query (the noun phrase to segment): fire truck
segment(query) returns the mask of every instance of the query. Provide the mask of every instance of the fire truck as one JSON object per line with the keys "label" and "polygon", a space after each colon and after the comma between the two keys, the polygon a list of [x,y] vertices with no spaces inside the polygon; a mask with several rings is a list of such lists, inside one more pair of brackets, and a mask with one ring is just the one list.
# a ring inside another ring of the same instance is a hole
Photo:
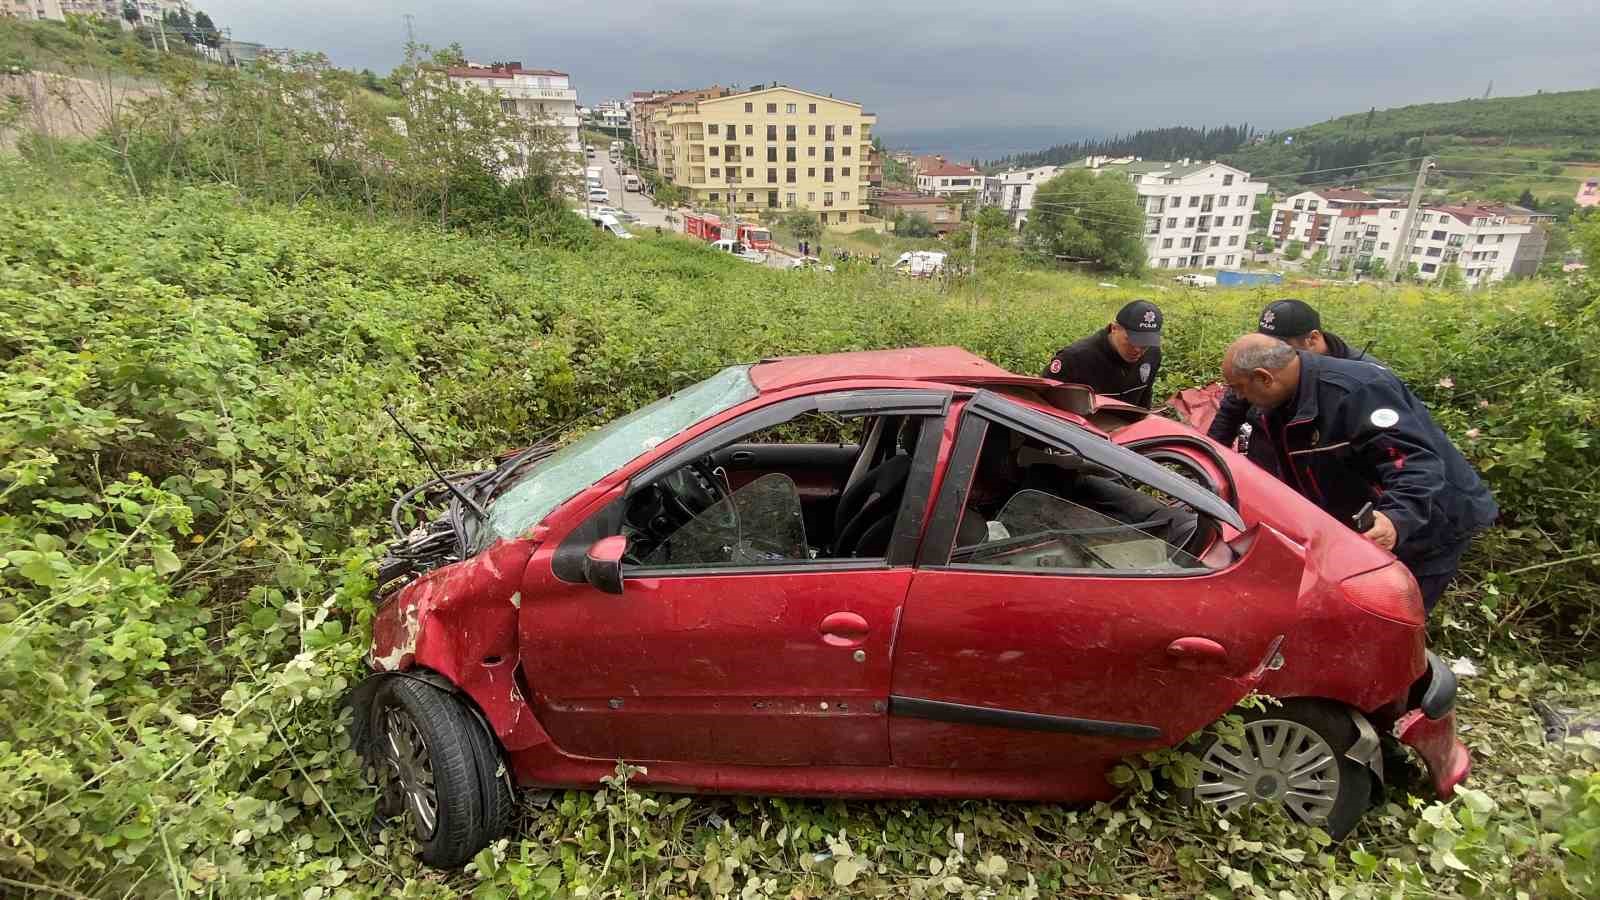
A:
{"label": "fire truck", "polygon": [[737,230],[737,240],[753,250],[764,252],[770,251],[772,245],[770,230],[757,224],[751,223],[739,223]]}
{"label": "fire truck", "polygon": [[720,218],[714,215],[690,213],[684,216],[684,230],[686,234],[696,237],[708,242],[713,242],[722,238],[722,224]]}

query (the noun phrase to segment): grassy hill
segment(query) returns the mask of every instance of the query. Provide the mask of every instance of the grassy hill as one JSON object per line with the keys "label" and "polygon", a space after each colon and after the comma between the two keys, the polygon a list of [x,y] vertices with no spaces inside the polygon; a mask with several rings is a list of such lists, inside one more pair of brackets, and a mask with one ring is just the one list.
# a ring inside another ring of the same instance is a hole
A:
{"label": "grassy hill", "polygon": [[[1541,199],[1571,198],[1580,179],[1600,172],[1600,89],[1405,106],[1346,115],[1303,128],[1275,133],[1222,156],[1226,161],[1267,177],[1277,188],[1289,190],[1309,184],[1352,183],[1358,186],[1409,185],[1417,164],[1410,159],[1429,153],[1437,157],[1441,171],[1429,183],[1454,195],[1515,200],[1525,188]],[[1317,171],[1352,166],[1367,168],[1338,172]],[[1284,178],[1276,173],[1312,173]]]}
{"label": "grassy hill", "polygon": [[1589,442],[1600,415],[1594,293],[1521,283],[1465,296],[1416,288],[1311,289],[1304,294],[1349,338],[1366,339],[1417,387],[1491,483],[1514,525],[1485,537],[1435,623],[1440,652],[1477,656],[1485,675],[1462,683],[1463,735],[1477,755],[1472,794],[1449,804],[1395,794],[1344,847],[1262,815],[1217,822],[1185,813],[1134,771],[1121,801],[1080,812],[1048,804],[867,802],[655,797],[619,789],[561,792],[525,803],[509,843],[482,855],[473,874],[427,872],[397,830],[369,828],[373,803],[337,719],[336,698],[361,675],[376,549],[389,499],[424,470],[380,410],[393,401],[447,467],[468,466],[551,426],[578,432],[731,362],[787,353],[955,342],[1019,371],[1035,371],[1058,346],[1103,323],[1126,298],[1152,291],[1168,312],[1163,392],[1214,378],[1223,344],[1250,324],[1269,291],[1194,292],[1035,271],[949,292],[872,270],[781,272],[747,265],[685,240],[649,237],[560,248],[353,217],[325,205],[245,202],[227,188],[183,186],[135,200],[107,173],[65,183],[10,162],[0,166],[0,361],[0,700],[8,714],[0,751],[0,892],[8,896],[380,898],[634,896],[1095,896],[1320,895],[1336,883],[1349,896],[1579,896],[1594,890],[1600,845],[1600,749],[1545,745],[1527,702],[1539,696],[1600,703],[1600,684],[1573,669],[1491,653],[1516,641],[1549,659],[1592,621],[1598,519]]}

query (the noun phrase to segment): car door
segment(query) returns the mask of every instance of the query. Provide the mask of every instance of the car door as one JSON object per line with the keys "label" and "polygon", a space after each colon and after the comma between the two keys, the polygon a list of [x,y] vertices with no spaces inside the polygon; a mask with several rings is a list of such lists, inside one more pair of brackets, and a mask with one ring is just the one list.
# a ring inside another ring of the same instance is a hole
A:
{"label": "car door", "polygon": [[[555,550],[548,575],[539,577],[537,608],[525,606],[521,623],[523,661],[537,718],[564,752],[591,757],[756,765],[884,765],[889,762],[887,712],[893,637],[911,579],[915,550],[943,437],[948,394],[925,391],[862,391],[797,398],[763,408],[713,430],[647,467]],[[749,528],[749,506],[759,508],[774,521],[794,521],[773,498],[798,498],[791,480],[786,493],[763,492],[764,501],[746,504],[740,497],[788,479],[776,472],[734,490],[728,502],[740,516],[735,533],[718,532],[725,510],[710,508],[671,536],[673,554],[655,552],[624,568],[621,594],[608,594],[582,581],[582,573],[561,560],[620,530],[629,499],[686,464],[731,445],[755,430],[819,408],[840,415],[902,415],[918,417],[921,431],[887,553],[865,559],[797,551],[781,528]],[[732,544],[753,544],[755,553],[727,560],[716,555]],[[714,561],[698,562],[694,553],[711,547]]]}
{"label": "car door", "polygon": [[[891,746],[895,765],[999,769],[1049,767],[1078,774],[1090,793],[1104,788],[1103,768],[1130,752],[1176,743],[1234,706],[1261,677],[1294,614],[1303,561],[1297,547],[1263,526],[1207,551],[1205,563],[1146,534],[1154,525],[1095,520],[1096,513],[1062,499],[1055,506],[1070,513],[1057,523],[1039,509],[1027,516],[1003,511],[974,536],[958,537],[965,530],[981,450],[993,433],[1018,436],[1058,460],[1075,460],[1134,478],[1197,511],[1196,525],[1209,519],[1244,531],[1244,521],[1215,494],[1096,435],[992,394],[981,393],[966,405],[921,553],[897,641],[891,703]],[[1045,553],[1052,527],[1084,553]],[[1128,502],[1162,517],[1165,507],[1131,489]],[[954,548],[963,540],[999,548],[992,557]],[[1129,490],[1097,478],[1096,491]],[[1005,503],[1008,511],[1030,492],[1018,491]]]}

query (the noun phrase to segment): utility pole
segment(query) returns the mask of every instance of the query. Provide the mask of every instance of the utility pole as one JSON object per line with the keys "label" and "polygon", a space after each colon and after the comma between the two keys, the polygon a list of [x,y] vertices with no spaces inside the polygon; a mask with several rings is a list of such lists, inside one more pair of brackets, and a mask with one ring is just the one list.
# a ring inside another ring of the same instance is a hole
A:
{"label": "utility pole", "polygon": [[1412,233],[1427,174],[1434,165],[1431,156],[1426,156],[1419,162],[1419,167],[1404,219],[1400,237],[1392,253],[1391,262],[1391,282],[1399,282],[1405,273],[1405,269],[1409,264],[1414,237]]}

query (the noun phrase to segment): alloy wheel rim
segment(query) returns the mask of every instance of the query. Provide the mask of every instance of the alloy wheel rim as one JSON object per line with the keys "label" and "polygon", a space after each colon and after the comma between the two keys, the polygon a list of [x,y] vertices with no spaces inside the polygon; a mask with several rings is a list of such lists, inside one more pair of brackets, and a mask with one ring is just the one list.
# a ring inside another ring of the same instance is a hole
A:
{"label": "alloy wheel rim", "polygon": [[1230,746],[1220,738],[1207,750],[1201,761],[1199,782],[1194,791],[1199,800],[1225,814],[1253,804],[1270,803],[1281,805],[1303,824],[1323,824],[1331,814],[1340,792],[1339,760],[1329,743],[1313,730],[1297,722],[1280,719],[1263,719],[1245,723],[1242,746]]}
{"label": "alloy wheel rim", "polygon": [[426,741],[412,716],[401,708],[391,707],[384,712],[383,760],[380,772],[385,782],[382,786],[386,804],[392,812],[409,811],[419,840],[425,841],[431,838],[437,825],[437,797],[430,757]]}

